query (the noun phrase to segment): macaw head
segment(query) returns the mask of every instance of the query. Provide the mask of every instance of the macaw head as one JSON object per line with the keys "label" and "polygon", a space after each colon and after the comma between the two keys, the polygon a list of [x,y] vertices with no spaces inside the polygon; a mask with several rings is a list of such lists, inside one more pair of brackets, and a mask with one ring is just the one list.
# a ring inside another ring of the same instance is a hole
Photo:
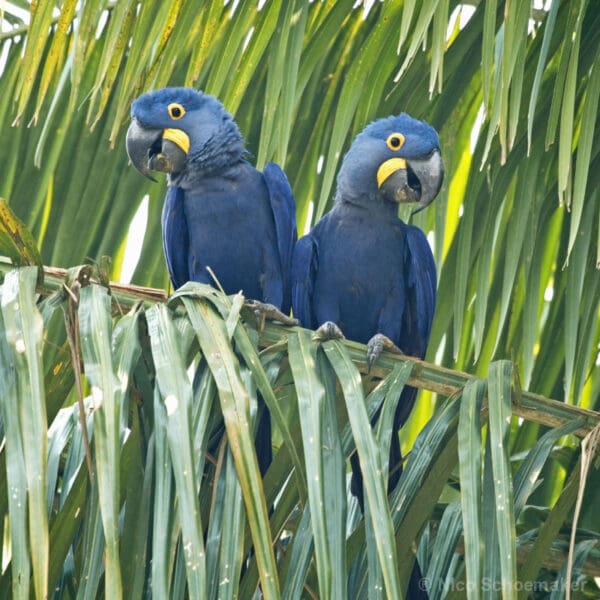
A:
{"label": "macaw head", "polygon": [[426,207],[437,195],[441,187],[443,179],[443,167],[438,136],[435,130],[426,122],[415,119],[402,112],[399,116],[393,116],[372,122],[356,137],[350,149],[345,156],[338,177],[338,198],[347,199],[362,202],[375,198],[394,203],[415,202],[419,204],[417,211]]}
{"label": "macaw head", "polygon": [[216,171],[240,159],[244,151],[243,140],[238,128],[232,117],[217,99],[191,88],[173,87],[149,92],[140,96],[132,103],[131,112],[132,121],[126,136],[127,153],[134,166],[144,175],[152,179],[149,170],[161,171],[176,176],[194,170],[207,173]]}

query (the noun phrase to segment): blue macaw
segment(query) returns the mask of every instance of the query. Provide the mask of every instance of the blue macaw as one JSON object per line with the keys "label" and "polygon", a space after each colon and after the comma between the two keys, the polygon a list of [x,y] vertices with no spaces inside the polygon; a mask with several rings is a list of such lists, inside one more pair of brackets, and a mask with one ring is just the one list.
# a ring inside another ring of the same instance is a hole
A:
{"label": "blue macaw", "polygon": [[[173,87],[145,93],[134,101],[131,108],[132,121],[126,136],[127,152],[134,166],[150,179],[149,170],[167,172],[168,188],[162,215],[163,247],[171,282],[176,289],[189,280],[215,285],[211,270],[226,293],[233,294],[241,290],[247,298],[271,305],[287,314],[291,303],[291,260],[296,237],[295,203],[287,178],[279,166],[270,162],[261,173],[244,158],[246,152],[241,134],[232,117],[216,98],[191,88]],[[271,431],[267,413],[264,409],[257,436],[259,462],[263,471],[271,460]]]}
{"label": "blue macaw", "polygon": [[[317,329],[317,336],[323,338],[346,337],[367,344],[367,363],[371,366],[384,348],[423,358],[428,344],[434,312],[436,293],[436,268],[428,242],[422,231],[401,221],[397,215],[398,202],[418,202],[420,211],[438,195],[443,179],[443,172],[438,135],[430,125],[402,113],[398,116],[377,120],[366,127],[356,138],[344,159],[337,178],[337,188],[334,207],[295,246],[292,270],[292,304],[294,314],[305,328]],[[402,463],[398,433],[392,436],[390,451],[388,489],[392,490],[400,478]],[[404,387],[394,418],[394,432],[398,430],[408,417],[415,401],[416,388]],[[408,584],[407,599],[428,599],[419,565],[416,561]],[[364,513],[364,492],[359,462],[356,453],[351,456],[352,474],[351,489]]]}
{"label": "blue macaw", "polygon": [[[438,135],[430,125],[402,113],[370,123],[356,138],[343,160],[338,176],[334,207],[296,244],[292,269],[292,302],[294,314],[305,328],[316,329],[320,338],[345,337],[367,344],[367,361],[371,366],[384,348],[423,358],[428,344],[434,312],[436,295],[436,268],[431,250],[423,231],[398,219],[398,202],[419,202],[419,211],[429,204],[439,192],[444,177]],[[414,403],[416,390],[406,387],[402,394],[395,417],[395,432],[406,421]],[[393,435],[391,447],[389,489],[395,487],[401,473],[402,461],[398,435]],[[363,488],[358,459],[355,453],[351,458],[353,471],[351,490],[363,508]]]}

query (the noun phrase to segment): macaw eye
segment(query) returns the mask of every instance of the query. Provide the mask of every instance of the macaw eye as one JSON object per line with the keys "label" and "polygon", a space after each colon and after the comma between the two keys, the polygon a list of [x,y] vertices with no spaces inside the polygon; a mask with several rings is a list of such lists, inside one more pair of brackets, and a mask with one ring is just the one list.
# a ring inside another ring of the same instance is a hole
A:
{"label": "macaw eye", "polygon": [[178,103],[172,103],[168,105],[167,110],[170,117],[175,120],[179,120],[184,116],[186,111],[182,105]]}
{"label": "macaw eye", "polygon": [[394,133],[387,137],[386,143],[389,149],[394,150],[399,150],[403,145],[405,141],[405,137],[399,133]]}

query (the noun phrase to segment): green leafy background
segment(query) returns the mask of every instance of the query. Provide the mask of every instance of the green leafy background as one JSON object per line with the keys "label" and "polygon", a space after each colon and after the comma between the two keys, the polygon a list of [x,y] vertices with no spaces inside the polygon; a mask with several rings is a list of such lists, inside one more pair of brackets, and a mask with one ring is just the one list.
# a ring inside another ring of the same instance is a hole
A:
{"label": "green leafy background", "polygon": [[[159,233],[164,184],[147,183],[127,162],[124,145],[130,102],[141,92],[166,85],[192,85],[219,97],[237,120],[258,167],[273,159],[285,168],[296,197],[300,232],[330,208],[338,166],[353,137],[372,119],[404,111],[428,121],[440,132],[446,177],[439,199],[412,220],[429,234],[439,271],[438,301],[428,360],[488,379],[489,425],[480,430],[477,414],[484,392],[476,385],[463,389],[461,406],[427,386],[402,437],[403,449],[428,449],[423,436],[444,433],[429,463],[410,462],[401,484],[411,491],[412,503],[402,510],[376,495],[379,514],[407,514],[394,522],[399,565],[420,533],[420,561],[439,578],[465,576],[454,552],[463,539],[469,581],[493,578],[560,581],[563,562],[548,563],[552,548],[561,550],[560,527],[570,519],[579,479],[580,446],[566,423],[514,418],[506,429],[507,388],[524,389],[586,409],[596,409],[600,390],[599,360],[600,236],[598,101],[600,94],[600,14],[594,2],[552,0],[543,8],[534,3],[495,0],[461,4],[447,0],[375,2],[368,11],[350,1],[197,2],[21,1],[2,4],[0,99],[0,194],[32,233],[44,264],[66,267],[96,261],[95,279],[120,279],[130,223],[148,193],[148,220],[132,283],[168,289]],[[256,559],[241,578],[227,575],[230,593],[250,598],[260,574],[263,592],[301,594],[305,582],[324,599],[347,587],[373,598],[400,585],[381,558],[389,526],[366,519],[354,530],[352,507],[329,505],[320,519],[308,513],[310,466],[328,478],[354,445],[366,455],[386,438],[382,430],[362,441],[335,428],[356,405],[377,406],[375,381],[358,386],[348,358],[334,343],[318,351],[303,333],[261,356],[265,379],[261,391],[273,415],[277,408],[283,468],[272,467],[265,502],[253,465],[239,462],[250,452],[247,408],[258,374],[249,349],[259,342],[234,339],[233,346],[248,345],[242,362],[233,353],[226,382],[199,358],[216,339],[202,340],[199,331],[219,329],[222,352],[238,327],[228,308],[216,310],[216,321],[185,301],[110,320],[110,299],[71,273],[67,285],[83,286],[79,310],[71,310],[71,332],[79,331],[85,378],[78,393],[61,307],[69,304],[65,294],[52,296],[41,307],[43,330],[33,304],[23,318],[33,338],[25,340],[27,362],[19,365],[18,326],[8,318],[14,280],[33,303],[31,275],[16,275],[3,285],[5,398],[26,398],[35,404],[4,404],[6,479],[33,503],[27,513],[20,498],[6,493],[13,552],[4,559],[13,588],[30,584],[42,598],[48,569],[63,593],[94,595],[102,579],[111,598],[121,585],[180,593],[206,584],[216,591],[226,565],[239,565],[252,537]],[[73,405],[80,394],[90,404],[99,390],[111,401],[89,418],[97,477],[88,484],[82,464],[85,445]],[[597,495],[593,472],[580,518],[587,533],[577,540],[575,559],[588,566],[599,525],[590,504]],[[258,533],[267,518],[275,531],[291,531],[290,514],[295,517],[291,548],[283,560]],[[229,437],[237,426],[240,446],[221,444],[215,467],[198,457],[223,434],[222,417]],[[186,416],[176,424],[156,420],[171,396],[184,403]],[[62,438],[28,457],[30,442],[43,435],[45,416]],[[312,463],[305,454],[312,426],[330,452]],[[418,494],[422,479],[437,464],[442,475],[425,504]],[[518,565],[493,558],[515,544],[533,557]],[[280,498],[281,513],[265,513],[286,482],[295,464],[295,490]],[[495,494],[510,492],[514,495],[505,520],[496,524]],[[206,558],[196,576],[185,570],[188,543]],[[318,423],[299,421],[297,402],[314,402]],[[36,419],[11,441],[11,419],[25,419],[34,410]],[[346,519],[353,534],[338,540],[326,527]],[[215,486],[194,500],[204,468]],[[44,490],[30,486],[40,472],[48,474],[57,469]],[[176,470],[195,468],[197,489]],[[476,550],[480,530],[490,536],[484,553]],[[135,379],[133,396],[129,384],[142,363],[155,365]],[[136,394],[145,402],[141,418],[130,405]],[[48,561],[48,538],[64,559]],[[344,481],[322,492],[328,499],[343,491]],[[204,515],[194,524],[180,517],[181,511]],[[460,535],[467,510],[479,515]],[[264,575],[276,560],[280,582]],[[336,396],[339,406],[323,409],[321,401]],[[191,446],[173,448],[184,431]],[[140,321],[151,331],[144,350]],[[158,412],[143,426],[153,401]],[[228,499],[218,513],[215,494]],[[44,528],[43,504],[48,506],[49,525]],[[468,434],[455,422],[463,413]],[[134,551],[141,561],[123,561]],[[192,365],[193,383],[183,376]],[[98,322],[106,335],[96,340]]]}

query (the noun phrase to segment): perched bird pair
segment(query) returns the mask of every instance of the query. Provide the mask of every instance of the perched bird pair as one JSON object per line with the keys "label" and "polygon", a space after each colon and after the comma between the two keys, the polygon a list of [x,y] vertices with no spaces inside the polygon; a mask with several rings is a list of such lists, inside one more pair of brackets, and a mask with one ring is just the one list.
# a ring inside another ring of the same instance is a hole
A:
{"label": "perched bird pair", "polygon": [[[272,304],[287,314],[292,300],[294,314],[304,327],[315,329],[324,337],[344,336],[368,344],[368,360],[371,365],[384,348],[398,348],[406,354],[424,358],[435,308],[436,270],[431,251],[422,231],[401,221],[397,216],[398,202],[418,202],[421,209],[429,204],[439,192],[443,176],[438,136],[432,127],[405,114],[372,122],[356,137],[340,168],[334,207],[297,243],[293,194],[282,170],[270,162],[261,174],[244,159],[243,139],[229,112],[214,98],[188,88],[167,88],[141,95],[132,105],[132,122],[127,135],[127,150],[132,163],[146,176],[151,169],[168,173],[168,189],[163,212],[163,245],[170,277],[175,288],[190,280],[213,284],[209,266],[227,294],[243,290],[246,297]],[[414,402],[416,389],[404,389],[395,417],[396,430],[405,422]],[[390,456],[391,487],[400,475],[401,459],[398,435],[393,435]],[[259,457],[263,471],[270,461],[270,426],[259,430],[257,440],[268,456]],[[362,475],[354,455],[352,490],[363,507]]]}
{"label": "perched bird pair", "polygon": [[[171,282],[176,289],[189,280],[213,284],[211,270],[227,294],[242,292],[249,298],[271,304],[287,314],[291,308],[304,327],[315,329],[320,337],[347,337],[367,344],[369,365],[376,360],[383,348],[399,349],[406,354],[424,358],[430,333],[436,298],[436,270],[432,254],[423,232],[397,218],[397,203],[417,201],[421,210],[438,194],[443,176],[438,136],[432,127],[405,114],[374,121],[358,135],[344,158],[338,177],[334,208],[296,243],[295,205],[292,192],[282,169],[270,162],[261,173],[246,161],[242,137],[229,112],[214,98],[188,88],[167,88],[141,95],[132,105],[132,121],[127,134],[127,150],[133,165],[147,177],[151,169],[168,173],[168,189],[162,216],[163,246]],[[271,460],[271,429],[268,411],[263,407],[256,438],[259,465],[263,475]],[[402,393],[394,419],[395,432],[406,421],[414,403],[416,390],[407,386]],[[389,489],[397,483],[403,466],[398,435],[391,436]],[[352,455],[352,491],[364,510],[364,494],[357,454]],[[408,588],[408,598],[426,598],[417,564]]]}

